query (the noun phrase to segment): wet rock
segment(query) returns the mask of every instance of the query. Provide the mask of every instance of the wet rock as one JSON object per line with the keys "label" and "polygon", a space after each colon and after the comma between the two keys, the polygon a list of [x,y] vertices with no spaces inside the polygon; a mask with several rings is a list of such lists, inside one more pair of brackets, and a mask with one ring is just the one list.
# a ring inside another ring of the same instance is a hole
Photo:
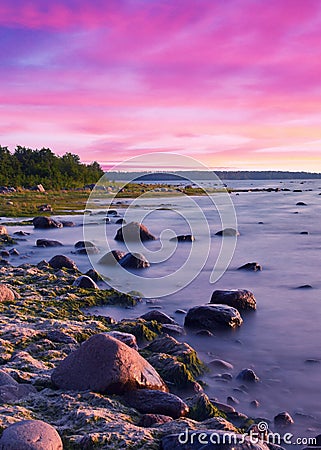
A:
{"label": "wet rock", "polygon": [[76,340],[77,339],[75,339],[67,334],[59,330],[51,330],[53,331],[48,331],[46,336],[47,338],[48,339],[53,342],[69,344],[78,344]]}
{"label": "wet rock", "polygon": [[308,205],[304,202],[300,201],[296,203],[296,206],[306,206]]}
{"label": "wet rock", "polygon": [[218,236],[232,237],[239,236],[240,234],[238,231],[233,228],[226,228],[224,229],[219,231],[214,234]]}
{"label": "wet rock", "polygon": [[88,276],[84,275],[83,275],[79,277],[73,282],[73,286],[86,289],[99,289],[99,288],[95,282]]}
{"label": "wet rock", "polygon": [[253,408],[257,408],[261,405],[260,404],[258,400],[254,400],[250,402],[250,406],[252,406]]}
{"label": "wet rock", "polygon": [[174,312],[177,314],[186,314],[187,312],[187,311],[182,309],[178,309]]}
{"label": "wet rock", "polygon": [[103,256],[99,259],[98,263],[100,264],[109,265],[114,265],[118,263],[126,254],[126,253],[119,250],[113,250],[109,252],[108,252]]}
{"label": "wet rock", "polygon": [[246,368],[245,368],[237,375],[237,379],[240,380],[247,382],[258,382],[259,380],[259,378],[252,369]]}
{"label": "wet rock", "polygon": [[52,268],[56,269],[60,269],[65,268],[73,270],[78,270],[77,266],[76,266],[75,262],[68,257],[64,255],[57,255],[50,259],[49,264]]}
{"label": "wet rock", "polygon": [[281,412],[274,417],[274,423],[276,427],[283,428],[287,427],[295,423],[294,422],[294,421],[290,414],[287,412]]}
{"label": "wet rock", "polygon": [[223,403],[211,400],[211,403],[221,411],[225,413],[233,413],[235,412],[235,408],[230,405]]}
{"label": "wet rock", "polygon": [[62,221],[60,221],[63,226],[63,227],[67,228],[68,227],[74,227],[77,225],[72,221],[60,220]]}
{"label": "wet rock", "polygon": [[89,241],[78,241],[75,245],[76,253],[79,254],[97,254],[99,253],[99,249],[96,246],[96,245]]}
{"label": "wet rock", "polygon": [[31,234],[29,232],[21,231],[22,230],[15,232],[12,234],[19,236],[27,236]]}
{"label": "wet rock", "polygon": [[311,285],[307,284],[299,286],[295,289],[312,289],[313,287]]}
{"label": "wet rock", "polygon": [[174,419],[173,418],[169,416],[161,414],[144,414],[141,418],[138,424],[138,426],[145,427],[151,427],[155,425],[160,425],[165,423],[170,422]]}
{"label": "wet rock", "polygon": [[243,321],[238,310],[232,307],[225,305],[217,305],[209,304],[194,307],[188,310],[185,320],[184,325],[187,327],[193,327],[204,328],[212,330],[218,327],[224,327],[235,328],[241,325]]}
{"label": "wet rock", "polygon": [[256,310],[256,300],[252,292],[245,290],[237,289],[239,290],[215,290],[212,295],[210,302],[210,304],[224,304],[230,306],[239,310]]}
{"label": "wet rock", "polygon": [[20,255],[19,251],[15,248],[13,248],[9,250],[10,255],[13,256],[18,256]]}
{"label": "wet rock", "polygon": [[210,337],[214,336],[212,332],[206,329],[201,329],[203,330],[198,330],[196,333],[197,336]]}
{"label": "wet rock", "polygon": [[90,269],[84,274],[91,278],[94,282],[100,281],[102,279],[98,272],[97,271],[93,269]]}
{"label": "wet rock", "polygon": [[114,338],[119,340],[127,345],[132,348],[136,350],[138,350],[138,347],[136,338],[133,334],[129,333],[128,333],[117,331],[116,330],[114,331],[107,332],[108,335]]}
{"label": "wet rock", "polygon": [[186,400],[190,410],[188,415],[192,420],[202,421],[215,416],[219,415],[218,408],[214,406],[207,395],[203,391],[187,399]]}
{"label": "wet rock", "polygon": [[228,396],[227,399],[227,403],[230,405],[238,405],[240,403],[239,400],[232,396]]}
{"label": "wet rock", "polygon": [[8,258],[10,255],[9,251],[5,250],[1,250],[3,251],[0,251],[0,256],[3,258]]}
{"label": "wet rock", "polygon": [[300,235],[309,235],[309,232],[307,231],[302,231],[301,230]]}
{"label": "wet rock", "polygon": [[154,320],[160,323],[165,324],[172,324],[179,325],[173,319],[166,314],[158,310],[152,310],[146,313],[139,317],[147,321],[151,321]]}
{"label": "wet rock", "polygon": [[186,416],[189,411],[188,406],[176,395],[165,392],[155,390],[143,389],[138,390],[126,394],[124,398],[127,404],[144,414],[149,413],[166,415],[176,419],[180,417]]}
{"label": "wet rock", "polygon": [[183,327],[180,326],[175,324],[163,324],[162,328],[162,332],[167,333],[172,336],[181,336],[186,334],[186,333]]}
{"label": "wet rock", "polygon": [[150,264],[142,253],[127,253],[119,262],[119,264],[123,267],[127,269],[139,269],[146,268],[150,267]]}
{"label": "wet rock", "polygon": [[126,224],[126,220],[122,218],[119,219],[115,221],[117,222],[114,223],[119,224],[124,224],[122,225]]}
{"label": "wet rock", "polygon": [[118,229],[116,235],[114,239],[117,241],[143,241],[154,240],[157,238],[150,233],[146,226],[140,223],[136,222],[130,222],[130,223]]}
{"label": "wet rock", "polygon": [[4,225],[0,225],[0,235],[6,235],[4,236],[8,235],[8,231],[6,227]]}
{"label": "wet rock", "polygon": [[262,266],[260,265],[256,262],[249,262],[251,263],[247,263],[239,267],[238,270],[255,271],[253,272],[262,271]]}
{"label": "wet rock", "polygon": [[233,365],[228,362],[221,359],[214,359],[208,363],[209,366],[218,369],[228,370],[232,370],[234,367]]}
{"label": "wet rock", "polygon": [[146,388],[167,391],[166,385],[156,371],[139,353],[122,342],[106,334],[96,334],[83,343],[80,348],[70,354],[63,360],[60,363],[53,372],[51,378],[54,385],[60,389],[83,390],[89,389],[95,392],[102,393],[121,393],[132,390]]}
{"label": "wet rock", "polygon": [[39,420],[25,420],[14,423],[4,430],[0,440],[0,450],[62,450],[63,448],[62,442],[60,437],[56,430],[51,425]]}
{"label": "wet rock", "polygon": [[38,239],[36,242],[36,246],[39,247],[53,247],[62,246],[64,245],[60,242],[55,240],[43,239]]}
{"label": "wet rock", "polygon": [[170,239],[170,241],[185,242],[191,242],[195,241],[195,237],[192,235],[179,235]]}
{"label": "wet rock", "polygon": [[4,284],[0,284],[0,302],[11,302],[15,300],[15,294],[9,287]]}
{"label": "wet rock", "polygon": [[107,216],[117,217],[118,215],[118,214],[117,210],[109,209],[111,210],[107,210]]}
{"label": "wet rock", "polygon": [[33,218],[33,222],[34,228],[39,229],[58,228],[62,228],[62,223],[51,218],[51,217],[40,216]]}

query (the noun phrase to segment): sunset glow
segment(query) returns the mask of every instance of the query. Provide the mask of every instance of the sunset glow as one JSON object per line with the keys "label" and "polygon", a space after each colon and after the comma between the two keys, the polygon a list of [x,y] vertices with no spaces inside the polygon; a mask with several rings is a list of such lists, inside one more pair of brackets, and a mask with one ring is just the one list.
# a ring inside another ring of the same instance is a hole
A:
{"label": "sunset glow", "polygon": [[68,151],[79,154],[83,161],[97,161],[107,168],[129,157],[149,152],[161,151],[181,153],[195,158],[212,168],[246,170],[263,169],[321,171],[321,2],[317,0],[139,0],[57,0],[50,2],[43,0],[0,0],[1,76],[0,144],[13,150],[17,144],[34,148],[49,147],[59,155]]}

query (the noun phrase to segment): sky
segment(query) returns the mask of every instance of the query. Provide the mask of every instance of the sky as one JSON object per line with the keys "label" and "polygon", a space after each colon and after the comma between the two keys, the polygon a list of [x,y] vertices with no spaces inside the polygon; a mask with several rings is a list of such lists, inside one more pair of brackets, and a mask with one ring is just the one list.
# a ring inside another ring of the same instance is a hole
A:
{"label": "sky", "polygon": [[18,145],[34,148],[50,147],[56,154],[77,153],[85,163],[96,160],[107,168],[134,156],[156,152],[172,152],[193,157],[210,168],[238,170],[304,170],[321,172],[321,0],[54,0],[0,0],[0,144],[13,150]]}

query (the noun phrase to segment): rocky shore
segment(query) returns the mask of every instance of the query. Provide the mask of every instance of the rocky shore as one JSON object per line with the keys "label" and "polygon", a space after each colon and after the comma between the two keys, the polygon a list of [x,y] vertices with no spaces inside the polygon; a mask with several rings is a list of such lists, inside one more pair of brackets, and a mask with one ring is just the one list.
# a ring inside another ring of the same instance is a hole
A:
{"label": "rocky shore", "polygon": [[[219,403],[207,396],[202,374],[209,370],[191,346],[176,339],[180,327],[166,314],[155,310],[136,319],[117,321],[110,317],[88,315],[88,307],[102,305],[134,306],[142,299],[112,290],[97,289],[98,274],[93,271],[84,275],[62,255],[56,255],[50,262],[42,261],[37,265],[24,264],[17,267],[5,263],[0,269],[0,432],[0,449],[103,449],[199,449],[197,442],[190,444],[179,443],[178,435],[187,431],[207,434],[225,431],[234,435],[239,444],[214,448],[266,450],[279,448],[260,440],[256,445],[247,440],[242,444],[241,434],[246,433],[263,419],[256,417],[249,417],[235,410],[233,406]],[[213,324],[232,328],[241,325],[242,319],[239,310],[256,308],[255,298],[247,291],[229,292],[215,291],[209,304],[190,309],[186,315],[185,326],[209,330]],[[241,383],[251,383],[259,381],[253,371],[246,369],[238,375]],[[23,439],[27,436],[36,436],[33,446],[10,446],[9,441]],[[279,417],[281,425],[290,425],[291,417]],[[7,237],[2,240],[5,246],[14,243]],[[219,365],[228,364],[223,361],[215,361]],[[93,283],[82,283],[89,278]]]}

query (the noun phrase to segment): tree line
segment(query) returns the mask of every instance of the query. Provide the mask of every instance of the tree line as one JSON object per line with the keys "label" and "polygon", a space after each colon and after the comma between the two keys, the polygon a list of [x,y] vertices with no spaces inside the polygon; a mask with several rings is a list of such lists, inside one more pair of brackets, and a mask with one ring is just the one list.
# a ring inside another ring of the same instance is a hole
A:
{"label": "tree line", "polygon": [[81,163],[78,155],[70,153],[66,153],[62,156],[57,156],[48,148],[43,148],[40,150],[17,146],[14,152],[10,152],[8,148],[0,146],[0,185],[5,186],[21,187],[30,188],[41,183],[45,189],[67,189],[81,187],[87,184],[96,183],[104,173],[101,167],[96,161],[90,164]]}

